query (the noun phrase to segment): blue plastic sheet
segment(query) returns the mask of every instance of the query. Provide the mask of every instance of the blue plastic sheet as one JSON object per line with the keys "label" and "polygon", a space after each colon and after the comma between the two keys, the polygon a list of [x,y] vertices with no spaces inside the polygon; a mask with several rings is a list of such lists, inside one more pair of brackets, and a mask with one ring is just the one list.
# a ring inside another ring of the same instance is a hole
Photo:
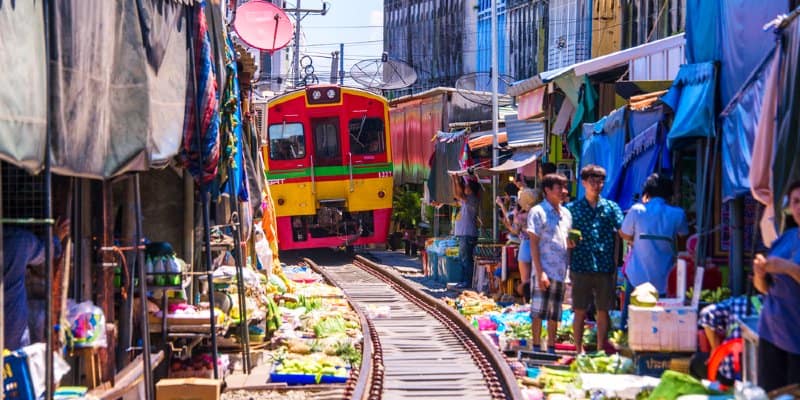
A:
{"label": "blue plastic sheet", "polygon": [[625,147],[623,161],[624,171],[613,199],[618,203],[622,210],[629,210],[641,196],[641,190],[646,179],[649,175],[656,171],[663,146],[661,123],[656,122],[639,135],[633,138]]}
{"label": "blue plastic sheet", "polygon": [[689,64],[682,65],[669,91],[661,100],[675,112],[673,123],[667,137],[667,144],[670,149],[675,149],[679,142],[688,139],[707,137],[715,137],[715,126],[716,114],[715,109],[716,85],[716,65],[712,62]]}
{"label": "blue plastic sheet", "polygon": [[[593,164],[603,167],[606,171],[606,182],[600,195],[608,199],[621,175],[622,169],[622,161],[625,143],[625,113],[626,107],[621,107],[594,124],[584,124],[584,135],[579,170],[589,164]],[[582,185],[578,185],[577,197],[582,198],[584,190]]]}
{"label": "blue plastic sheet", "polygon": [[788,0],[687,0],[686,27],[686,44],[685,51],[687,62],[691,64],[713,61],[720,61],[720,93],[721,105],[726,105],[744,85],[746,80],[770,50],[774,41],[774,35],[770,30],[764,31],[761,27],[778,15],[789,11]]}
{"label": "blue plastic sheet", "polygon": [[749,173],[751,164],[751,156],[757,127],[760,116],[767,72],[766,66],[771,64],[773,58],[771,52],[764,60],[748,82],[721,114],[722,128],[722,190],[723,202],[747,193],[750,189]]}
{"label": "blue plastic sheet", "polygon": [[720,59],[722,38],[720,30],[717,22],[720,18],[720,0],[686,0],[686,16],[685,27],[686,35],[685,56],[688,63],[692,64],[718,60]]}

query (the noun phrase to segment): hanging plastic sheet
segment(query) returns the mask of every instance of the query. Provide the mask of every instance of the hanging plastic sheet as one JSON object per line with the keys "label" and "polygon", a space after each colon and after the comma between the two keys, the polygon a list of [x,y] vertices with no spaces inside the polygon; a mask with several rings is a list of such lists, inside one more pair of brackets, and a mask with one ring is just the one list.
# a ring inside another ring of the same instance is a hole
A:
{"label": "hanging plastic sheet", "polygon": [[[625,116],[627,107],[621,107],[594,124],[584,124],[584,134],[580,164],[580,168],[593,164],[603,167],[606,171],[606,181],[600,195],[607,198],[612,195],[612,191],[617,187],[617,181],[621,178],[623,157],[625,144],[626,123]],[[582,185],[578,185],[578,198],[582,197],[584,190]]]}
{"label": "hanging plastic sheet", "polygon": [[[797,132],[800,132],[800,21],[796,17],[789,25],[783,28],[781,40],[781,76],[777,126],[775,141],[775,153],[772,167],[774,196],[773,201],[776,212],[783,209],[784,196],[788,185],[800,178],[800,136]],[[782,232],[785,222],[779,219],[778,223]]]}
{"label": "hanging plastic sheet", "polygon": [[47,120],[47,88],[46,57],[42,1],[0,1],[0,65],[4,66],[0,77],[0,123],[0,158],[36,173],[42,169],[45,151]]}
{"label": "hanging plastic sheet", "polygon": [[53,122],[52,149],[53,171],[60,174],[104,178],[131,170],[147,169],[146,153],[149,112],[146,63],[137,13],[135,7],[126,7],[123,1],[61,1],[51,6],[52,40],[51,57],[52,107],[50,114]]}
{"label": "hanging plastic sheet", "polygon": [[757,127],[761,114],[761,110],[768,67],[772,65],[773,54],[771,52],[753,73],[750,79],[721,114],[722,126],[722,190],[723,202],[750,192],[749,174],[751,165],[751,156]]}
{"label": "hanging plastic sheet", "polygon": [[[186,111],[184,117],[184,137],[180,156],[185,166],[198,184],[205,185],[211,182],[217,175],[219,156],[219,119],[217,95],[217,83],[215,75],[208,29],[202,5],[196,5],[193,10],[192,25],[189,30],[195,51],[194,62],[197,90],[194,89],[194,83],[191,78],[187,90]],[[195,129],[198,119],[201,127]],[[195,113],[199,113],[199,118],[195,117]]]}
{"label": "hanging plastic sheet", "polygon": [[721,52],[723,38],[717,23],[720,19],[720,0],[686,0],[685,28],[686,32],[686,37],[685,56],[688,63],[693,64],[719,60]]}
{"label": "hanging plastic sheet", "polygon": [[675,112],[674,121],[667,137],[667,144],[670,149],[675,149],[679,142],[686,139],[715,136],[715,121],[716,65],[710,61],[705,63],[682,65],[669,91],[661,100]]}
{"label": "hanging plastic sheet", "polygon": [[[721,41],[720,46],[720,62],[719,79],[721,104],[727,105],[745,83],[764,58],[772,49],[775,38],[774,33],[770,30],[763,30],[763,25],[777,16],[789,11],[789,0],[725,0],[719,2],[720,12],[719,25]],[[704,46],[709,46],[705,38],[700,38]],[[706,20],[705,24],[714,25]]]}
{"label": "hanging plastic sheet", "polygon": [[60,174],[104,179],[129,171],[144,170],[154,165],[165,165],[178,151],[182,136],[182,121],[174,116],[183,114],[186,99],[182,94],[186,86],[186,47],[182,8],[159,9],[150,15],[150,22],[171,33],[161,44],[166,48],[158,70],[148,63],[139,10],[124,0],[108,1],[57,2],[50,10],[53,34],[50,68],[52,87],[52,107],[49,111],[53,122],[52,148],[53,170]]}

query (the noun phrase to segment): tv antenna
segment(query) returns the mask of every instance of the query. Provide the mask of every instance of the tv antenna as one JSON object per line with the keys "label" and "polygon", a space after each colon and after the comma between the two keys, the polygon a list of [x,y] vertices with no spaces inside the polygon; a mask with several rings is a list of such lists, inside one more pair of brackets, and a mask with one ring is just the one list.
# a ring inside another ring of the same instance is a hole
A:
{"label": "tv antenna", "polygon": [[352,66],[350,72],[351,78],[360,84],[370,89],[389,90],[405,88],[414,84],[418,78],[415,69],[404,61],[389,58],[385,51],[380,59],[367,59],[360,61]]}
{"label": "tv antenna", "polygon": [[[456,80],[455,85],[458,94],[467,100],[474,103],[487,106],[492,106],[491,79],[491,74],[488,72],[474,72],[463,75]],[[498,97],[498,106],[507,106],[513,103],[511,96],[505,95],[507,89],[514,81],[511,76],[503,74],[498,74],[498,91],[500,94]]]}

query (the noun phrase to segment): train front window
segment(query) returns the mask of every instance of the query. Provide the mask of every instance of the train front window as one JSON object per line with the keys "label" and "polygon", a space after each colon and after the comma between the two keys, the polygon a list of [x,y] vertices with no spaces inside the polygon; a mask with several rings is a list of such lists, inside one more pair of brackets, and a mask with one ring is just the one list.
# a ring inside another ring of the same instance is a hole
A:
{"label": "train front window", "polygon": [[271,160],[291,160],[304,158],[306,154],[305,147],[305,138],[302,123],[280,123],[271,125],[268,132],[269,136],[269,151]]}
{"label": "train front window", "polygon": [[385,152],[385,142],[384,125],[382,119],[376,118],[363,117],[361,118],[355,118],[350,120],[348,125],[350,146],[351,152],[355,155],[359,155],[376,154]]}
{"label": "train front window", "polygon": [[339,119],[335,118],[330,118],[312,119],[311,123],[314,137],[315,157],[318,161],[315,163],[319,166],[328,166],[341,164],[340,136],[339,131]]}

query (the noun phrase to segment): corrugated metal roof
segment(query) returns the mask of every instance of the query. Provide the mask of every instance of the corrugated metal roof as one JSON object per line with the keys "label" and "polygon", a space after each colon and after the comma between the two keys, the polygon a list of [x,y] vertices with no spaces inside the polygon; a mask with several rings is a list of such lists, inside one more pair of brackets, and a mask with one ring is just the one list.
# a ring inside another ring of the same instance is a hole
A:
{"label": "corrugated metal roof", "polygon": [[507,133],[508,142],[508,146],[512,148],[525,147],[540,145],[544,143],[545,124],[540,121],[535,121],[519,120],[516,115],[508,115],[505,120],[505,129]]}

